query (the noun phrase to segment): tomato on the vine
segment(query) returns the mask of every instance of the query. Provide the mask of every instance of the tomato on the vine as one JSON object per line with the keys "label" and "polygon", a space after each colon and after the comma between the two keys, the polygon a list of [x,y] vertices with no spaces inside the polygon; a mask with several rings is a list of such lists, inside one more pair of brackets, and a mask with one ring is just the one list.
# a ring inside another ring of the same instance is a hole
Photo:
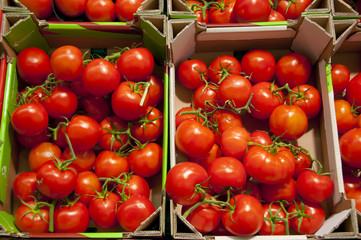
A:
{"label": "tomato on the vine", "polygon": [[191,89],[195,89],[203,85],[208,78],[207,73],[208,71],[207,66],[203,61],[196,59],[191,59],[182,62],[177,69],[177,78],[180,83],[186,88]]}
{"label": "tomato on the vine", "polygon": [[268,17],[270,14],[271,10],[271,6],[268,0],[244,0],[242,1],[236,1],[236,3],[234,7],[234,11],[236,12],[238,22],[258,22],[267,21]]}

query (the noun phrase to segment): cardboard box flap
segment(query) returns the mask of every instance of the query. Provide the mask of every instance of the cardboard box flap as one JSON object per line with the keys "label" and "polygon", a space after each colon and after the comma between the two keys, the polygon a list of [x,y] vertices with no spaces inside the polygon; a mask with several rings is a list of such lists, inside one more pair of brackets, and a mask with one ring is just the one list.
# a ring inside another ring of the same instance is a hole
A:
{"label": "cardboard box flap", "polygon": [[29,12],[29,10],[21,3],[17,0],[3,0],[1,1],[0,2],[0,9],[4,11],[5,12]]}
{"label": "cardboard box flap", "polygon": [[347,209],[343,211],[335,214],[333,214],[325,220],[324,224],[321,227],[315,234],[317,236],[324,236],[329,234],[332,232],[341,225],[341,223],[347,219],[350,215],[351,213],[351,209]]}
{"label": "cardboard box flap", "polygon": [[156,14],[162,14],[164,11],[164,1],[160,0],[146,0],[142,2],[141,6],[140,6],[135,14],[137,16],[139,16],[149,14],[151,15]]}
{"label": "cardboard box flap", "polygon": [[257,236],[245,237],[240,238],[234,237],[220,236],[216,236],[207,238],[207,239],[222,240],[237,240],[235,239],[242,240],[306,240],[308,239],[306,235],[277,235],[272,236],[272,235],[267,236],[263,236],[255,235]]}
{"label": "cardboard box flap", "polygon": [[359,13],[355,10],[348,4],[343,0],[332,0],[334,1],[330,1],[331,5],[331,12],[335,20],[336,19],[348,19],[352,18],[359,19],[360,17]]}
{"label": "cardboard box flap", "polygon": [[173,224],[172,228],[173,227],[175,231],[175,235],[173,235],[174,239],[205,239],[205,237],[203,237],[201,233],[196,230],[193,225],[188,222],[180,213],[176,212],[176,214],[173,214]]}
{"label": "cardboard box flap", "polygon": [[196,19],[196,16],[190,8],[181,0],[167,0],[167,13],[168,13],[170,18],[172,19],[181,18],[189,18]]}
{"label": "cardboard box flap", "polygon": [[331,8],[330,1],[328,0],[313,0],[310,5],[306,8],[304,14],[322,13],[326,14],[331,12]]}
{"label": "cardboard box flap", "polygon": [[357,27],[358,21],[359,20],[354,19],[350,19],[348,20],[335,20],[333,21],[334,29],[334,44],[332,55],[333,55],[337,52],[344,42],[347,37],[349,37],[352,32],[354,32]]}
{"label": "cardboard box flap", "polygon": [[134,232],[129,235],[134,236],[143,237],[147,236],[149,237],[160,236],[161,234],[159,230],[161,225],[164,221],[164,219],[162,219],[162,207],[159,207],[155,212],[144,221],[141,224]]}

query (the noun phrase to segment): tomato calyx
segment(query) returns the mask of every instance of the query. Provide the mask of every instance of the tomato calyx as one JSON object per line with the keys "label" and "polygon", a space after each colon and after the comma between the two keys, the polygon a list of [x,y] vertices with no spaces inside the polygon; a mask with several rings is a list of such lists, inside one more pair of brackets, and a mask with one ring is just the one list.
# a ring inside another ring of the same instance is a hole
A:
{"label": "tomato calyx", "polygon": [[140,94],[142,94],[142,96],[141,100],[139,104],[141,106],[143,106],[145,100],[149,90],[149,88],[151,84],[150,82],[137,82],[133,85],[128,82],[131,90],[135,93]]}
{"label": "tomato calyx", "polygon": [[[275,202],[270,203],[269,207],[268,212],[269,217],[264,217],[265,222],[266,221],[269,221],[271,225],[271,231],[272,235],[273,235],[276,225],[277,222],[280,221],[284,222],[285,226],[286,235],[288,235],[290,234],[289,229],[289,221],[288,221],[290,213],[287,212],[282,201],[279,201]],[[272,204],[276,204],[277,203],[278,203],[278,205],[282,208],[279,208],[273,215],[272,210]],[[284,218],[279,216],[279,214],[282,210],[285,213],[286,217]]]}
{"label": "tomato calyx", "polygon": [[117,177],[107,178],[99,178],[100,181],[105,181],[109,183],[114,183],[117,185],[113,188],[116,188],[118,184],[123,185],[122,192],[119,192],[119,194],[123,202],[130,198],[130,191],[128,195],[125,192],[126,187],[130,186],[129,185],[129,183],[128,183],[131,178],[133,174],[133,173],[124,172]]}
{"label": "tomato calyx", "polygon": [[[200,10],[202,11],[202,18],[204,19],[206,16],[206,12],[209,7],[210,4],[211,6],[211,2],[207,2],[203,0],[202,1],[202,3],[198,4],[189,4],[187,1],[186,3],[189,8],[194,12]],[[196,70],[198,71],[197,68]]]}
{"label": "tomato calyx", "polygon": [[235,68],[228,68],[229,65],[232,65],[230,64],[228,64],[225,66],[224,67],[219,59],[219,64],[220,70],[210,69],[211,70],[215,72],[220,75],[221,75],[221,77],[217,84],[219,85],[221,82],[229,76],[232,74],[228,73],[234,69]]}
{"label": "tomato calyx", "polygon": [[57,167],[60,171],[71,170],[75,172],[76,175],[77,173],[77,171],[73,168],[68,166],[77,159],[76,155],[73,148],[69,138],[67,134],[65,132],[65,137],[69,147],[71,154],[72,157],[69,159],[62,161],[57,157],[55,156],[53,156],[53,160],[55,167]]}
{"label": "tomato calyx", "polygon": [[315,218],[305,213],[305,206],[303,201],[301,200],[298,204],[296,201],[294,202],[296,210],[295,212],[287,213],[285,213],[290,215],[289,219],[294,218],[298,218],[299,220],[298,226],[298,230],[299,232],[303,219],[306,218],[304,217],[313,219]]}
{"label": "tomato calyx", "polygon": [[[211,5],[211,7],[221,11],[225,10],[227,6],[233,3],[234,2],[230,2],[224,3],[224,0],[222,0],[221,3],[217,2],[209,2],[209,5]],[[214,6],[216,7],[213,7]]]}

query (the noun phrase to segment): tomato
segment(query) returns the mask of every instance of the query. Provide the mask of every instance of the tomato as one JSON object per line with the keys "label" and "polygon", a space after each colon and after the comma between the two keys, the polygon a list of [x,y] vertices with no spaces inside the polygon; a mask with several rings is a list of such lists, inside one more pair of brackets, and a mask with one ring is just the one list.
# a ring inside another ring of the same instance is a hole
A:
{"label": "tomato", "polygon": [[54,226],[55,232],[60,233],[84,233],[87,228],[89,224],[89,212],[87,207],[84,203],[80,202],[74,202],[76,203],[71,203],[63,205],[62,203],[57,204],[54,211]]}
{"label": "tomato", "polygon": [[195,188],[197,184],[199,184],[204,187],[208,187],[209,184],[207,180],[208,176],[207,171],[203,167],[198,164],[191,162],[181,162],[172,167],[169,171],[167,175],[165,188],[168,195],[174,202],[186,206],[193,205],[199,201],[202,197],[202,194],[195,192]]}
{"label": "tomato", "polygon": [[49,211],[48,207],[43,205],[37,204],[33,201],[29,201],[25,203],[27,204],[22,204],[16,211],[14,217],[14,222],[16,226],[21,232],[38,233],[49,233]]}
{"label": "tomato", "polygon": [[141,195],[134,195],[124,202],[118,206],[116,214],[118,222],[122,228],[126,231],[134,232],[140,225],[144,221],[156,211],[151,201],[147,198]]}
{"label": "tomato", "polygon": [[269,204],[265,204],[262,206],[264,211],[264,222],[260,230],[259,229],[259,234],[264,235],[286,235],[286,222],[284,221],[288,221],[286,215],[285,211],[278,205],[273,203]]}
{"label": "tomato", "polygon": [[100,96],[95,96],[90,95],[86,96],[82,96],[79,100],[79,106],[85,111],[87,115],[94,119],[98,122],[100,122],[104,119],[109,115],[111,114],[111,111],[110,106],[108,102],[104,97]]}
{"label": "tomato", "polygon": [[34,47],[30,47],[20,51],[17,57],[16,68],[17,66],[17,72],[21,79],[28,83],[35,84],[39,84],[44,82],[47,78],[50,73],[51,73],[50,58],[46,52],[39,48]]}
{"label": "tomato", "polygon": [[345,133],[350,130],[356,127],[357,112],[355,111],[349,102],[343,99],[338,99],[334,101],[334,102],[336,118],[337,128],[338,133],[341,134]]}
{"label": "tomato", "polygon": [[104,59],[94,59],[84,67],[82,78],[85,89],[91,94],[95,96],[103,96],[113,92],[120,82],[120,73],[114,65],[108,61]]}
{"label": "tomato", "polygon": [[87,18],[92,22],[111,22],[115,21],[116,18],[115,5],[112,0],[88,0],[86,4],[85,13]]}
{"label": "tomato", "polygon": [[237,21],[240,22],[263,22],[267,21],[268,17],[270,14],[271,10],[271,6],[268,0],[245,0],[243,1],[236,1],[236,3],[234,9],[237,15]]}
{"label": "tomato", "polygon": [[258,146],[254,146],[254,147],[248,150],[245,155],[243,161],[244,166],[248,175],[254,178],[260,182],[269,184],[280,183],[284,182],[291,178],[293,174],[295,166],[295,162],[293,154],[287,149],[282,148],[277,151],[277,153],[272,154],[262,147]]}
{"label": "tomato", "polygon": [[249,180],[251,179],[248,178],[245,183],[241,190],[237,192],[244,194],[250,195],[261,201],[262,200],[261,193],[259,187],[260,186],[256,183]]}
{"label": "tomato", "polygon": [[61,125],[56,134],[56,137],[54,133],[53,138],[53,140],[55,144],[62,148],[64,148],[68,146],[67,140],[65,136],[66,132],[66,125]]}
{"label": "tomato", "polygon": [[42,142],[32,148],[31,149],[28,156],[29,164],[31,170],[35,172],[37,172],[41,166],[42,165],[46,162],[53,162],[54,158],[54,157],[59,159],[61,156],[61,150],[56,144],[49,142]]}
{"label": "tomato", "polygon": [[305,150],[302,150],[295,153],[293,154],[296,154],[295,159],[295,170],[293,176],[296,179],[298,176],[304,169],[312,167],[311,166],[311,160],[309,156],[303,151]]}
{"label": "tomato", "polygon": [[242,70],[240,62],[234,57],[230,55],[221,55],[213,60],[209,66],[208,75],[210,81],[214,83],[218,84],[224,79],[228,76],[234,74],[241,74]]}
{"label": "tomato", "polygon": [[356,118],[356,128],[361,128],[361,115],[357,115],[359,116]]}
{"label": "tomato", "polygon": [[275,202],[280,200],[284,200],[288,202],[288,203],[292,203],[296,198],[297,194],[296,193],[296,182],[292,177],[290,178],[284,182],[273,184],[269,184],[261,183],[260,186],[260,190],[262,197],[262,198],[266,203],[270,203]]}
{"label": "tomato", "polygon": [[316,117],[320,111],[322,102],[321,100],[321,96],[318,90],[314,87],[310,85],[304,84],[296,87],[291,90],[297,92],[302,96],[298,97],[296,94],[292,93],[291,92],[287,99],[287,102],[292,102],[293,105],[296,105],[300,107],[305,113],[308,119],[310,119]]}
{"label": "tomato", "polygon": [[[222,209],[220,207],[213,205],[205,203],[200,205],[193,210],[189,214],[186,218],[188,222],[192,224],[196,230],[202,233],[208,233],[213,231],[220,225],[221,219],[221,213]],[[192,206],[184,206],[186,207],[182,207],[182,212],[183,214]],[[210,199],[212,197],[209,195],[207,195],[206,199]]]}
{"label": "tomato", "polygon": [[129,172],[129,165],[125,157],[119,156],[114,152],[109,150],[103,150],[98,154],[94,164],[94,168],[95,174],[99,177],[103,177],[108,178],[113,177],[117,177],[121,174],[125,172]]}
{"label": "tomato", "polygon": [[312,68],[310,62],[307,57],[299,53],[293,52],[287,54],[283,56],[277,61],[276,66],[275,76],[278,83],[283,87],[287,82],[289,86],[291,88],[307,83],[310,77]]}
{"label": "tomato", "polygon": [[345,192],[346,194],[356,189],[361,187],[361,178],[358,177],[349,173],[347,174],[344,173],[343,176],[343,180]]}
{"label": "tomato", "polygon": [[188,161],[197,163],[198,164],[202,166],[207,170],[209,166],[209,164],[215,160],[217,158],[221,157],[222,155],[222,153],[220,147],[219,148],[218,144],[214,144],[210,151],[206,156],[202,157],[198,157],[192,158],[193,157],[188,158]]}
{"label": "tomato", "polygon": [[43,106],[45,107],[48,113],[49,117],[56,119],[71,118],[74,114],[76,111],[78,106],[78,102],[76,94],[69,88],[64,85],[60,85],[60,86],[55,87],[50,95],[44,98],[42,101]]}
{"label": "tomato", "polygon": [[74,149],[79,151],[83,150],[87,150],[93,148],[96,144],[99,138],[101,129],[99,124],[93,119],[87,116],[83,115],[75,115],[70,121],[66,128],[66,132]]}
{"label": "tomato", "polygon": [[206,156],[209,152],[215,143],[215,139],[214,135],[211,130],[204,126],[198,122],[190,119],[189,119],[182,122],[178,127],[175,134],[175,144],[178,150],[184,154],[189,157],[199,157]]}
{"label": "tomato", "polygon": [[36,189],[37,191],[36,184],[36,180],[37,180],[36,176],[36,172],[24,172],[17,175],[13,183],[13,191],[14,195],[19,202],[22,200],[22,201],[27,202],[35,199],[32,198],[36,196]]}
{"label": "tomato", "polygon": [[100,122],[101,132],[100,136],[98,140],[98,145],[101,149],[114,150],[118,150],[127,143],[128,139],[128,135],[125,133],[120,134],[117,132],[121,132],[126,130],[128,126],[127,122],[114,115],[105,118]]}
{"label": "tomato", "polygon": [[272,53],[266,50],[256,49],[257,50],[252,50],[248,52],[242,57],[241,64],[242,70],[246,75],[250,77],[250,82],[253,83],[271,81],[273,78],[275,73],[276,61]]}
{"label": "tomato", "polygon": [[232,127],[227,129],[222,133],[221,138],[221,145],[220,145],[222,152],[225,156],[228,156],[233,157],[239,160],[242,160],[244,155],[248,148],[248,142],[250,138],[250,134],[249,133],[245,128],[237,126],[238,127]]}
{"label": "tomato", "polygon": [[236,22],[236,15],[234,9],[236,2],[235,0],[217,0],[217,5],[213,4],[211,6],[209,9],[209,23],[217,24],[234,23]]}
{"label": "tomato", "polygon": [[70,168],[62,169],[54,164],[53,162],[46,162],[38,169],[37,174],[37,189],[44,195],[52,199],[59,199],[64,198],[70,194],[75,188],[77,176],[77,172],[74,168]]}
{"label": "tomato", "polygon": [[[176,114],[175,119],[176,124],[176,128],[184,121],[188,119],[191,119],[200,122],[201,124],[205,121],[202,118],[197,115],[193,113],[185,113],[188,112],[195,112],[196,110],[195,108],[191,107],[184,107],[180,109],[179,109]],[[204,114],[203,115],[205,118]]]}
{"label": "tomato", "polygon": [[346,88],[346,100],[352,105],[357,106],[361,106],[361,98],[359,92],[359,91],[361,88],[361,75],[360,73],[358,74],[350,80]]}
{"label": "tomato", "polygon": [[287,0],[280,0],[278,2],[276,10],[280,12],[286,19],[298,19],[305,10],[312,2],[312,0],[301,0],[296,2]]}
{"label": "tomato", "polygon": [[29,11],[33,12],[38,19],[45,19],[51,16],[52,12],[53,14],[52,1],[50,0],[19,0],[19,2],[23,4]]}
{"label": "tomato", "polygon": [[147,49],[143,47],[137,47],[139,48],[134,48],[126,51],[120,56],[117,62],[117,67],[122,77],[127,80],[136,82],[143,81],[148,81],[153,72],[154,66],[154,58],[151,52]]}
{"label": "tomato", "polygon": [[26,88],[24,89],[18,93],[18,102],[23,101],[23,99],[25,103],[29,103],[34,101],[40,103],[42,102],[42,100],[46,95],[45,90],[41,88],[35,89],[34,91],[32,90],[29,92],[33,92],[29,94],[28,89]]}
{"label": "tomato", "polygon": [[117,190],[119,194],[124,194],[129,197],[135,195],[142,195],[148,198],[149,198],[150,194],[150,188],[148,182],[142,177],[138,175],[134,174],[129,174],[130,176],[125,181],[121,181],[125,184],[118,184],[117,186]]}
{"label": "tomato", "polygon": [[97,175],[94,172],[90,171],[79,172],[77,179],[76,184],[74,191],[75,195],[80,197],[78,201],[83,203],[88,206],[89,206],[91,200],[97,195],[96,192],[101,192],[102,187]]}
{"label": "tomato", "polygon": [[82,76],[81,76],[76,79],[72,81],[71,86],[72,91],[78,96],[82,97],[83,96],[87,96],[91,94],[85,89],[82,78]]}
{"label": "tomato", "polygon": [[[112,109],[117,116],[122,119],[129,121],[133,121],[138,119],[146,114],[149,103],[149,96],[148,94],[144,96],[144,85],[130,81],[124,81],[126,82],[121,82],[118,86],[114,91],[111,98],[111,103]],[[142,103],[142,97],[144,101]]]}
{"label": "tomato", "polygon": [[250,81],[246,78],[240,75],[231,75],[227,77],[220,83],[218,91],[219,93],[219,98],[220,104],[225,105],[226,101],[230,101],[231,105],[236,108],[244,107],[247,103],[251,95],[251,91],[252,85]]}
{"label": "tomato", "polygon": [[87,0],[71,0],[73,1],[65,0],[55,0],[54,3],[58,10],[63,14],[69,17],[78,17],[84,14],[85,12],[85,8]]}
{"label": "tomato", "polygon": [[22,146],[28,149],[30,149],[36,145],[40,143],[49,141],[50,140],[50,136],[48,136],[48,132],[46,129],[45,131],[37,135],[33,136],[25,136],[20,134],[16,132],[16,138],[18,143]]}
{"label": "tomato", "polygon": [[260,82],[253,85],[251,91],[252,97],[251,102],[251,106],[250,108],[252,116],[258,119],[268,119],[274,109],[278,106],[283,104],[284,100],[284,94],[280,91],[274,91],[279,88],[279,87],[273,83],[267,82]]}
{"label": "tomato", "polygon": [[352,167],[359,168],[361,167],[361,150],[359,146],[360,146],[361,142],[361,128],[356,128],[350,130],[341,136],[339,140],[340,149],[342,161],[345,164]]}
{"label": "tomato", "polygon": [[263,208],[260,202],[255,198],[251,196],[243,194],[239,194],[230,199],[229,204],[235,209],[230,209],[227,207],[222,213],[222,222],[226,229],[230,232],[235,235],[242,236],[251,236],[255,234],[259,231],[262,226],[263,222],[263,217],[264,213]]}
{"label": "tomato", "polygon": [[207,65],[201,60],[195,59],[191,59],[182,62],[177,69],[177,78],[178,80],[182,85],[183,86],[188,89],[196,89],[201,86],[206,82],[208,78],[207,74],[208,72]]}
{"label": "tomato", "polygon": [[70,45],[65,45],[55,49],[51,55],[50,62],[52,70],[55,76],[59,80],[68,81],[72,81],[81,77],[83,70],[83,62],[82,53],[80,49],[74,46]]}
{"label": "tomato", "polygon": [[187,0],[185,2],[189,8],[193,11],[197,18],[197,20],[198,22],[207,23],[209,22],[209,11],[205,5],[199,1],[195,0]]}
{"label": "tomato", "polygon": [[219,92],[217,87],[213,85],[207,85],[206,84],[199,86],[195,91],[192,100],[193,105],[196,109],[200,108],[208,112],[213,111],[214,107],[212,106],[217,106],[218,104],[218,96]]}
{"label": "tomato", "polygon": [[128,157],[128,161],[130,169],[136,174],[146,178],[154,176],[161,171],[163,158],[162,152],[162,148],[159,144],[152,142],[146,144],[146,146],[140,149],[136,147],[130,154]]}
{"label": "tomato", "polygon": [[334,94],[339,94],[343,92],[346,88],[350,80],[350,72],[348,68],[345,65],[341,64],[332,64],[331,67],[331,71],[332,83]]}
{"label": "tomato", "polygon": [[[250,132],[250,137],[249,141],[250,143],[254,143],[259,144],[263,146],[268,146],[272,145],[272,141],[268,133],[264,131],[258,130],[255,131],[251,133]],[[249,148],[252,148],[253,146],[254,145],[250,145]]]}
{"label": "tomato", "polygon": [[89,205],[89,214],[91,218],[98,227],[104,229],[108,229],[117,226],[118,222],[117,221],[117,205],[118,203],[121,199],[119,195],[115,193],[111,192],[107,192],[104,196],[99,196],[92,199]]}
{"label": "tomato", "polygon": [[212,123],[211,128],[215,136],[215,140],[217,144],[221,145],[221,141],[223,132],[232,127],[243,127],[242,121],[240,116],[236,114],[236,113],[229,110],[223,109],[218,109],[209,117],[209,121]]}
{"label": "tomato", "polygon": [[162,79],[156,75],[154,74],[153,73],[150,77],[149,81],[151,85],[150,86],[148,91],[149,99],[149,105],[152,106],[156,106],[163,101],[164,95],[164,84]]}
{"label": "tomato", "polygon": [[276,135],[280,136],[284,139],[289,140],[296,140],[300,138],[307,131],[308,127],[308,120],[306,115],[304,111],[299,107],[295,105],[280,105],[273,110],[269,119],[269,123],[271,131]]}
{"label": "tomato", "polygon": [[241,189],[244,185],[246,181],[246,172],[244,168],[242,163],[238,159],[231,157],[220,157],[211,162],[209,166],[207,171],[210,178],[210,184],[213,190],[217,193],[221,193],[226,189],[231,187],[232,188]]}
{"label": "tomato", "polygon": [[[312,203],[304,201],[303,203],[297,202],[288,207],[287,212],[296,212],[297,208],[296,207],[297,205],[301,212],[300,217],[296,214],[291,214],[289,222],[290,222],[290,227],[298,233],[303,235],[308,234],[312,234],[316,232],[323,224],[325,220],[325,211],[322,206],[318,203]],[[311,217],[305,217],[304,214],[306,214]]]}
{"label": "tomato", "polygon": [[278,21],[286,21],[286,18],[278,11],[274,11],[276,10],[271,9],[271,11],[267,21],[269,22]]}
{"label": "tomato", "polygon": [[16,108],[13,112],[11,116],[11,123],[15,131],[20,134],[27,136],[34,136],[43,133],[47,129],[49,121],[49,117],[47,112],[43,105],[35,102],[31,102],[20,106]]}
{"label": "tomato", "polygon": [[[76,160],[72,162],[69,166],[74,168],[79,172],[88,171],[93,169],[94,164],[96,157],[95,152],[91,149],[90,149],[82,151],[74,150],[74,152],[76,156]],[[65,159],[70,159],[72,158],[72,154],[70,150],[69,146],[64,149],[63,154],[62,154]]]}
{"label": "tomato", "polygon": [[348,199],[354,199],[355,203],[355,206],[358,211],[361,212],[361,188],[357,188],[354,190],[346,193],[347,200]]}
{"label": "tomato", "polygon": [[141,5],[144,0],[116,0],[116,16],[119,21],[125,21],[123,22],[135,20],[134,19],[134,15],[137,11],[138,9]]}
{"label": "tomato", "polygon": [[148,107],[147,112],[145,116],[138,120],[136,124],[131,125],[130,130],[133,137],[134,137],[142,143],[150,142],[155,141],[161,137],[163,133],[163,116],[162,112],[155,107],[149,106]]}

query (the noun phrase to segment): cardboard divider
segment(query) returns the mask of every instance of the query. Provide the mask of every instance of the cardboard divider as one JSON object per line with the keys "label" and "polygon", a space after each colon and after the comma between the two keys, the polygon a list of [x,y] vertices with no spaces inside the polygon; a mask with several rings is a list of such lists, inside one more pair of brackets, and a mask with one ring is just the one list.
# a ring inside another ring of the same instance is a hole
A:
{"label": "cardboard divider", "polygon": [[[164,57],[161,53],[165,54],[165,49],[161,51],[161,47],[165,48],[164,28],[164,16],[142,16],[144,23],[138,28],[125,28],[117,29],[117,34],[103,38],[77,35],[74,38],[60,34],[53,34],[48,31],[47,27],[37,23],[35,18],[28,14],[15,13],[5,13],[2,20],[1,44],[7,55],[7,72],[5,90],[4,106],[0,131],[0,139],[6,143],[0,146],[0,168],[3,172],[0,176],[0,237],[8,236],[32,238],[123,238],[134,238],[157,239],[163,237],[165,230],[165,210],[166,202],[164,189],[165,175],[167,171],[168,152],[168,72]],[[17,86],[18,80],[16,70],[16,56],[23,49],[33,46],[40,47],[50,54],[55,49],[64,44],[77,46],[84,52],[91,49],[101,49],[108,54],[119,51],[120,48],[141,45],[149,49],[154,55],[157,64],[153,73],[164,79],[164,93],[163,114],[167,114],[164,118],[164,136],[159,142],[163,148],[163,162],[162,171],[155,176],[147,179],[151,188],[150,199],[157,210],[133,232],[125,232],[120,226],[108,230],[98,229],[91,220],[90,226],[94,232],[67,234],[56,233],[38,234],[21,233],[15,228],[13,214],[19,205],[12,193],[12,184],[16,175],[23,171],[29,169],[27,157],[30,150],[21,148],[17,143],[10,121],[10,116],[16,105]],[[157,47],[148,39],[153,37],[159,41]],[[60,31],[66,30],[70,35],[71,29],[64,28]],[[14,32],[18,34],[12,38]],[[158,33],[162,36],[154,36]],[[17,41],[12,42],[13,38]]]}
{"label": "cardboard divider", "polygon": [[337,20],[344,19],[360,19],[361,15],[346,2],[342,0],[332,0],[331,2],[330,0],[331,6],[331,12],[333,16],[333,18]]}
{"label": "cardboard divider", "polygon": [[[171,201],[171,218],[172,236],[176,239],[295,239],[322,238],[355,238],[358,232],[356,215],[352,208],[352,201],[346,200],[342,190],[341,167],[334,154],[335,143],[333,132],[328,130],[331,124],[330,114],[331,110],[327,78],[327,64],[324,59],[331,55],[334,31],[332,21],[331,14],[304,16],[294,29],[254,32],[250,31],[240,32],[225,32],[219,31],[209,32],[203,29],[194,21],[184,19],[170,20],[168,24],[169,39],[167,41],[170,59],[170,168],[180,162],[187,160],[185,156],[176,149],[174,141],[175,135],[175,114],[181,107],[190,106],[192,91],[184,88],[178,81],[176,77],[176,70],[180,63],[188,59],[200,59],[208,65],[216,57],[225,54],[233,55],[255,49],[262,49],[270,51],[275,56],[276,60],[285,54],[291,52],[298,52],[304,54],[311,62],[313,67],[310,82],[319,89],[323,100],[322,110],[318,118],[309,121],[309,130],[295,143],[309,150],[310,154],[323,163],[326,172],[330,172],[335,186],[335,190],[331,198],[323,204],[327,213],[327,219],[322,227],[312,236],[299,235],[281,236],[270,238],[269,236],[237,237],[216,236],[211,234],[201,234],[185,219],[181,215],[181,206]],[[241,116],[244,127],[250,131],[258,129],[269,131],[267,121],[259,121],[245,114]]]}

